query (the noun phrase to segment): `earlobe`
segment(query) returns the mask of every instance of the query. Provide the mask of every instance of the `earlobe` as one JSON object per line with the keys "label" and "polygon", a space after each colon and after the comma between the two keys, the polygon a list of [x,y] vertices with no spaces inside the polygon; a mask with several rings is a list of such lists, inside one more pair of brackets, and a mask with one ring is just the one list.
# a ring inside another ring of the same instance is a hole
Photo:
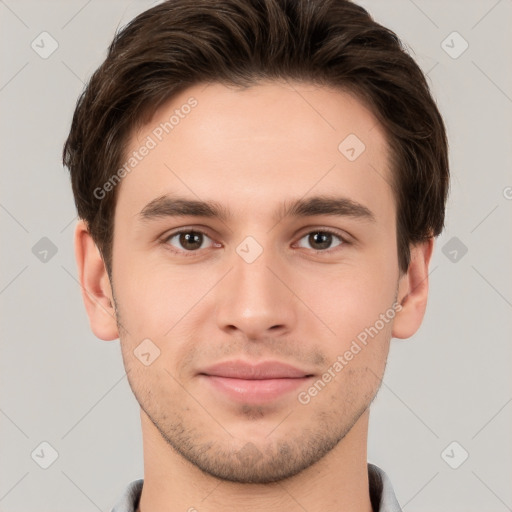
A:
{"label": "earlobe", "polygon": [[102,257],[83,220],[79,220],[75,230],[75,254],[78,271],[78,276],[82,290],[82,296],[92,331],[99,338],[106,341],[117,339],[119,335],[117,327],[116,317],[109,277]]}
{"label": "earlobe", "polygon": [[401,305],[394,319],[392,334],[393,337],[403,339],[411,337],[419,328],[425,314],[428,296],[428,275],[429,263],[432,255],[434,239],[430,238],[424,242],[419,243],[411,247],[411,257],[409,267],[406,273],[400,278],[397,302]]}

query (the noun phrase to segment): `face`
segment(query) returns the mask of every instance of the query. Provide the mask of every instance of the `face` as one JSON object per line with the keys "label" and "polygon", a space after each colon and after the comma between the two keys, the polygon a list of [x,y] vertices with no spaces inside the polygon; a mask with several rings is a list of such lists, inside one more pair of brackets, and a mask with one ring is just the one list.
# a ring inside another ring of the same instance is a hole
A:
{"label": "face", "polygon": [[389,184],[388,149],[383,131],[372,114],[356,99],[342,91],[302,84],[265,83],[242,90],[217,84],[192,86],[159,110],[151,121],[132,135],[126,159],[138,150],[138,160],[119,185],[114,227],[112,288],[124,362],[130,385],[142,409],[170,446],[203,471],[220,478],[240,482],[269,482],[292,476],[328,455],[353,427],[375,397],[385,368],[394,319],[400,307],[396,302],[400,279],[396,241],[395,200]]}

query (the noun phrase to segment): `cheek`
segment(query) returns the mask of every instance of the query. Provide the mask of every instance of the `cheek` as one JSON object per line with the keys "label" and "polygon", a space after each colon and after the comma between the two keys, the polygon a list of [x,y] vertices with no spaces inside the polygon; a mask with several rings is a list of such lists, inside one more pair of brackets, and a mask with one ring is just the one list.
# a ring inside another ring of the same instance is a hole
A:
{"label": "cheek", "polygon": [[146,259],[134,257],[118,263],[116,277],[116,294],[120,302],[120,312],[130,334],[142,339],[148,337],[162,342],[173,337],[175,333],[181,326],[197,320],[196,316],[201,309],[201,300],[215,284],[219,279],[212,269],[205,266],[198,265],[193,268],[174,266],[162,261],[152,262],[150,258]]}
{"label": "cheek", "polygon": [[314,277],[302,277],[302,296],[308,299],[304,301],[317,314],[311,316],[312,320],[320,324],[320,320],[334,332],[332,338],[344,343],[350,340],[366,328],[372,325],[393,306],[397,287],[398,273],[381,271],[385,268],[394,268],[378,265],[373,265],[342,267],[335,269],[333,265],[329,273],[318,274]]}

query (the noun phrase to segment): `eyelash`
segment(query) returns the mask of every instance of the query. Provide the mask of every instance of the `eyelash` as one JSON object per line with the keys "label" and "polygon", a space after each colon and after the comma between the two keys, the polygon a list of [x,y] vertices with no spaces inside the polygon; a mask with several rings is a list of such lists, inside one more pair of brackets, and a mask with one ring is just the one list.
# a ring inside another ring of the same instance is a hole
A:
{"label": "eyelash", "polygon": [[[191,257],[195,256],[199,253],[200,249],[191,251],[181,250],[176,249],[168,243],[174,237],[183,233],[194,233],[203,235],[211,239],[211,237],[205,232],[200,229],[184,228],[166,235],[162,240],[162,243],[172,252],[175,254],[182,255],[186,257]],[[321,253],[331,254],[339,250],[342,246],[351,244],[348,240],[337,232],[328,228],[322,228],[320,229],[315,229],[305,233],[299,239],[299,241],[309,235],[316,233],[328,233],[338,238],[341,243],[333,248],[322,250],[310,249],[316,254],[323,254]]]}

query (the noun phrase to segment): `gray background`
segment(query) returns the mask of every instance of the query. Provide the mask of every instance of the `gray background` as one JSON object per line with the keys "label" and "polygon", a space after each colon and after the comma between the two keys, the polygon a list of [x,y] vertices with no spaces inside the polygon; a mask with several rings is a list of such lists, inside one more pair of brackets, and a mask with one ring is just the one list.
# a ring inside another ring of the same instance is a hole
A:
{"label": "gray background", "polygon": [[[5,512],[58,511],[108,511],[129,482],[143,476],[142,450],[138,408],[124,373],[118,341],[100,342],[90,331],[77,282],[72,240],[76,216],[68,177],[59,160],[77,97],[90,75],[102,60],[116,28],[156,2],[82,0],[52,1],[0,0],[0,124],[0,223],[2,238],[0,289],[1,313],[0,406],[0,510]],[[397,32],[428,76],[449,132],[452,186],[445,233],[439,238],[432,264],[430,302],[423,326],[412,340],[393,340],[383,386],[372,407],[368,458],[388,473],[404,511],[497,512],[512,510],[512,374],[511,370],[512,294],[512,212],[511,137],[512,131],[511,0],[456,1],[390,0],[361,2],[377,20]],[[50,50],[52,41],[41,32],[47,31],[59,46],[47,59],[39,55]],[[40,466],[52,462],[51,448],[40,443],[47,441],[59,456],[46,470]],[[470,45],[461,55],[465,40]],[[461,464],[466,450],[470,456]]]}

